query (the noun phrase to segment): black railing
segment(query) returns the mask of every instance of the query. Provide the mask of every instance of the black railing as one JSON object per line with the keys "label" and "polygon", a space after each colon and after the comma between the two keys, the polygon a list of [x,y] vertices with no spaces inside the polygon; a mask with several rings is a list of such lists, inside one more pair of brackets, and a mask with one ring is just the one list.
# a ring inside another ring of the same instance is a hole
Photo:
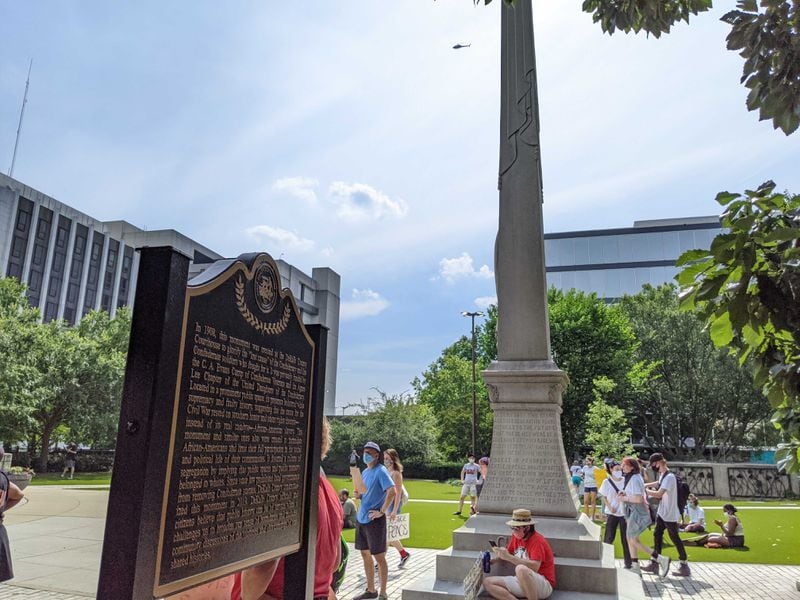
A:
{"label": "black railing", "polygon": [[672,470],[688,484],[691,492],[697,496],[715,496],[715,486],[713,470],[711,466],[700,466],[681,465],[672,467]]}
{"label": "black railing", "polygon": [[780,474],[776,468],[772,467],[728,467],[729,490],[732,498],[742,497],[783,499],[790,495],[792,491],[789,476],[785,474]]}

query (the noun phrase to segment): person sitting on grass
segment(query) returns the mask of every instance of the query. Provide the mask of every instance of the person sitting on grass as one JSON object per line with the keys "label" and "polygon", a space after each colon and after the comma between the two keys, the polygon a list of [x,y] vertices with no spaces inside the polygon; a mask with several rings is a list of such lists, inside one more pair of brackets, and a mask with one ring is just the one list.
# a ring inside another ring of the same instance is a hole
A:
{"label": "person sitting on grass", "polygon": [[529,600],[536,600],[548,598],[552,594],[556,584],[553,553],[546,539],[535,530],[535,522],[528,509],[514,509],[512,515],[512,520],[507,522],[512,531],[512,536],[506,549],[496,545],[493,549],[494,557],[492,563],[502,560],[515,566],[515,576],[490,576],[484,578],[483,585],[486,592],[497,600],[515,600],[515,598],[525,598]]}
{"label": "person sitting on grass", "polygon": [[699,506],[699,500],[695,495],[690,493],[688,496],[687,502],[684,513],[684,516],[689,519],[689,524],[680,523],[679,527],[682,531],[687,532],[701,533],[705,532],[705,516],[704,509]]}
{"label": "person sitting on grass", "polygon": [[736,515],[737,510],[734,505],[728,503],[723,506],[723,512],[727,521],[716,519],[713,522],[720,527],[723,533],[722,534],[712,533],[685,541],[687,543],[698,546],[704,546],[707,548],[740,548],[744,546],[745,541],[743,524]]}

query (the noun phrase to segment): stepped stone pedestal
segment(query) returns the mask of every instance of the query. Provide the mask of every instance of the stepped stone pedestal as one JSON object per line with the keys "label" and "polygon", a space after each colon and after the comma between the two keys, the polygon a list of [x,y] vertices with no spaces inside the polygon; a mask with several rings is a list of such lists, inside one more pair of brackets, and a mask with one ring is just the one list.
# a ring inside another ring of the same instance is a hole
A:
{"label": "stepped stone pedestal", "polygon": [[[482,374],[490,391],[491,404],[495,414],[490,469],[478,505],[479,512],[453,533],[453,546],[437,554],[435,578],[419,580],[403,590],[403,600],[464,600],[463,581],[480,553],[490,549],[489,540],[508,539],[512,532],[506,524],[514,508],[529,508],[534,515],[537,530],[547,539],[554,553],[557,585],[552,598],[599,599],[623,598],[632,599],[643,598],[641,582],[637,574],[615,568],[613,548],[601,542],[599,526],[580,513],[574,489],[570,482],[561,436],[560,421],[561,392],[567,377],[550,361],[498,361]],[[496,563],[491,574],[513,575],[513,568],[508,564]]]}

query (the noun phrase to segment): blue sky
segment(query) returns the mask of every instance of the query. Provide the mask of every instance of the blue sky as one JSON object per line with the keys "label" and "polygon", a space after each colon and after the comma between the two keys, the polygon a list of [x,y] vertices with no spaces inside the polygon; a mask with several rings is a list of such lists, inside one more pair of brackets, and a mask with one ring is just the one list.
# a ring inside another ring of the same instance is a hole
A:
{"label": "blue sky", "polygon": [[[100,219],[125,219],[141,227],[177,229],[227,256],[261,249],[304,268],[331,266],[343,276],[337,403],[342,406],[367,398],[375,387],[397,394],[469,326],[460,314],[494,295],[491,256],[496,231],[499,98],[499,2],[475,8],[470,0],[350,0],[346,2],[93,2],[3,3],[0,7],[0,169],[8,170],[29,58],[35,61],[15,177]],[[546,232],[630,226],[634,220],[716,214],[715,193],[726,188],[736,192],[771,178],[781,187],[800,192],[800,134],[787,138],[744,108],[746,90],[738,84],[743,60],[725,49],[727,26],[719,21],[722,8],[681,25],[659,40],[640,36],[604,36],[577,2],[534,2],[540,101]],[[468,49],[452,50],[454,43],[472,44]]]}

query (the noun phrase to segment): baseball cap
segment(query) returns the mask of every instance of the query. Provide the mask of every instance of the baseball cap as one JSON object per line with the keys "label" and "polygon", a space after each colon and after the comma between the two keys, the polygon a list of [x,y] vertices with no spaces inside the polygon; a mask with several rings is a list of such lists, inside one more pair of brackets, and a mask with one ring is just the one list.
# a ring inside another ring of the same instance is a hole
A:
{"label": "baseball cap", "polygon": [[370,441],[369,441],[365,443],[363,447],[366,449],[367,448],[372,449],[379,453],[380,453],[381,450],[378,444],[374,442]]}
{"label": "baseball cap", "polygon": [[653,453],[649,458],[649,462],[652,466],[655,462],[657,462],[664,460],[665,460],[663,454],[661,453]]}

